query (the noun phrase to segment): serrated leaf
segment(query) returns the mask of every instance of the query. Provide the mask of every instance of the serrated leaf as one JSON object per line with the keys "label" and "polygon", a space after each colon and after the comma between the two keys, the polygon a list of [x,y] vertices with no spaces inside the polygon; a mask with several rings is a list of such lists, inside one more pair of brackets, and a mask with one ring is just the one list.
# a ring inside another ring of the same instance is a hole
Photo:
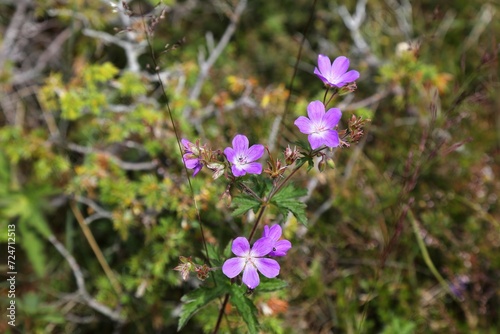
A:
{"label": "serrated leaf", "polygon": [[235,209],[232,214],[233,216],[237,216],[245,213],[251,209],[255,211],[261,204],[259,201],[252,197],[248,196],[235,196],[232,201],[232,205]]}
{"label": "serrated leaf", "polygon": [[263,279],[257,288],[259,292],[268,292],[275,291],[286,288],[289,284],[287,282],[279,279],[273,279],[265,280]]}
{"label": "serrated leaf", "polygon": [[296,189],[290,184],[284,188],[277,194],[272,199],[271,203],[275,205],[280,211],[284,215],[290,212],[294,215],[299,222],[306,226],[307,224],[307,219],[305,210],[306,204],[297,199],[307,194],[307,189]]}
{"label": "serrated leaf", "polygon": [[229,286],[224,284],[225,285],[219,285],[215,287],[210,288],[202,287],[189,293],[181,298],[184,303],[181,309],[181,314],[179,319],[178,328],[179,332],[187,323],[191,317],[203,307],[205,306],[215,299],[229,292]]}
{"label": "serrated leaf", "polygon": [[231,302],[236,308],[248,327],[249,334],[258,334],[260,326],[257,317],[258,310],[253,303],[249,298],[245,296],[246,290],[246,286],[238,286],[234,284],[231,287]]}

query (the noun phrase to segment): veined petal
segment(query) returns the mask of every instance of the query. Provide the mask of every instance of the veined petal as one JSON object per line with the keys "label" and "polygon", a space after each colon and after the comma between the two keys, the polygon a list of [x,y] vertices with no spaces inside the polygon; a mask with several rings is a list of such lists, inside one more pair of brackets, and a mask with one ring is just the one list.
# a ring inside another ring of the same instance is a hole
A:
{"label": "veined petal", "polygon": [[334,128],[339,122],[341,118],[342,114],[341,110],[337,108],[330,108],[326,113],[323,118],[324,124],[330,129]]}
{"label": "veined petal", "polygon": [[181,140],[181,144],[183,145],[186,150],[190,150],[190,146],[191,142],[190,143],[187,139],[183,138]]}
{"label": "veined petal", "polygon": [[344,56],[340,56],[335,59],[331,67],[332,69],[332,78],[337,78],[337,79],[346,72],[349,67],[350,62],[348,58]]}
{"label": "veined petal", "polygon": [[345,83],[345,84],[356,81],[360,76],[359,72],[355,70],[351,70],[339,77],[339,80]]}
{"label": "veined petal", "polygon": [[250,250],[250,245],[248,241],[245,237],[239,237],[235,239],[234,238],[232,245],[232,251],[235,255],[240,256],[247,256]]}
{"label": "veined petal", "polygon": [[329,82],[325,77],[325,76],[321,74],[318,68],[315,68],[314,73],[317,77],[321,79],[325,84],[328,84]]}
{"label": "veined petal", "polygon": [[323,131],[323,136],[324,144],[327,146],[332,148],[335,147],[339,146],[340,141],[339,140],[339,136],[337,131],[333,130],[329,130],[324,132]]}
{"label": "veined petal", "polygon": [[241,167],[244,171],[245,172],[249,174],[261,174],[262,172],[262,166],[260,163],[256,162],[251,162],[253,163],[248,163],[244,165],[241,165]]}
{"label": "veined petal", "polygon": [[320,133],[313,133],[308,136],[308,140],[311,145],[311,147],[313,150],[318,148],[325,144],[325,139],[324,141],[323,134],[324,132]]}
{"label": "veined petal", "polygon": [[260,283],[260,279],[257,270],[255,266],[251,264],[247,264],[243,272],[242,280],[244,284],[245,284],[251,289],[255,289]]}
{"label": "veined petal", "polygon": [[272,250],[274,242],[269,238],[265,237],[257,240],[254,244],[250,252],[250,256],[255,258],[256,257],[262,257],[268,255]]}
{"label": "veined petal", "polygon": [[294,123],[299,129],[299,131],[305,134],[309,134],[313,132],[314,131],[311,121],[307,118],[303,116],[299,116]]}
{"label": "veined petal", "polygon": [[275,243],[274,248],[273,252],[270,253],[270,256],[276,256],[278,257],[285,256],[288,250],[291,249],[292,245],[290,241],[288,240],[280,240]]}
{"label": "veined petal", "polygon": [[223,272],[227,277],[232,278],[236,277],[244,269],[245,265],[246,262],[244,258],[236,257],[229,259],[225,261],[222,267]]}
{"label": "veined petal", "polygon": [[259,259],[254,259],[254,263],[260,273],[262,273],[265,277],[272,278],[276,277],[279,273],[280,271],[280,267],[277,261],[272,259],[266,258],[257,258]]}
{"label": "veined petal", "polygon": [[237,177],[243,176],[247,173],[245,169],[245,165],[238,165],[234,164],[236,165],[232,165],[231,168],[233,175]]}
{"label": "veined petal", "polygon": [[318,64],[319,70],[324,77],[329,77],[330,71],[331,73],[332,64],[329,57],[321,54],[319,54],[318,57]]}
{"label": "veined petal", "polygon": [[232,142],[233,147],[236,155],[242,153],[244,154],[247,150],[249,146],[249,142],[247,137],[239,134],[235,136]]}
{"label": "veined petal", "polygon": [[322,102],[320,101],[314,101],[308,104],[307,110],[309,118],[312,124],[315,124],[320,123],[325,113],[325,108]]}
{"label": "veined petal", "polygon": [[200,163],[193,169],[193,173],[192,175],[193,177],[197,175],[200,170],[201,170],[203,166],[204,165]]}
{"label": "veined petal", "polygon": [[282,229],[280,225],[276,224],[277,225],[274,225],[270,228],[268,233],[266,236],[270,238],[274,241],[278,241],[282,234]]}
{"label": "veined petal", "polygon": [[224,153],[226,156],[229,162],[234,163],[236,154],[235,153],[234,149],[230,147],[228,147],[224,149]]}
{"label": "veined petal", "polygon": [[195,158],[191,158],[193,159],[184,159],[184,161],[186,168],[191,169],[193,169],[197,167],[200,163],[199,159]]}
{"label": "veined petal", "polygon": [[253,145],[248,149],[247,154],[247,161],[251,161],[252,162],[257,160],[262,157],[262,156],[264,153],[264,146],[259,144],[255,144],[257,145]]}

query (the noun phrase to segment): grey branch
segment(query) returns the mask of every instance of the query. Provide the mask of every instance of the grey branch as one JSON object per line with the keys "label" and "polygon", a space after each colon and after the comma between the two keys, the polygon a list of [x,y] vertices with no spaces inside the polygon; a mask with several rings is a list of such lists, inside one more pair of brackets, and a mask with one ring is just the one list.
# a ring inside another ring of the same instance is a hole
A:
{"label": "grey branch", "polygon": [[[200,72],[194,86],[189,95],[189,100],[195,100],[199,98],[200,93],[209,71],[221,54],[229,42],[235,31],[240,18],[247,4],[247,0],[240,0],[233,13],[231,16],[231,22],[226,29],[222,37],[217,44],[217,46],[210,53],[209,57],[205,60],[203,55],[200,52],[199,59]],[[192,107],[187,107],[184,111],[184,117],[189,118],[192,111]],[[213,40],[207,35],[207,41],[209,52],[213,45]]]}
{"label": "grey branch", "polygon": [[50,235],[48,239],[65,259],[69,265],[72,271],[76,281],[78,289],[78,294],[82,301],[90,307],[102,314],[119,323],[125,323],[125,318],[123,318],[117,310],[113,310],[110,308],[100,303],[96,300],[90,296],[85,287],[85,283],[84,279],[83,274],[78,264],[75,259],[60,242],[56,239],[54,235]]}
{"label": "grey branch", "polygon": [[344,5],[340,6],[337,10],[347,28],[351,31],[351,38],[352,38],[356,47],[360,53],[368,56],[367,60],[370,65],[378,65],[379,61],[376,56],[372,53],[370,48],[368,44],[365,40],[361,33],[360,28],[364,21],[366,17],[366,8],[367,0],[358,0],[355,12],[352,16]]}

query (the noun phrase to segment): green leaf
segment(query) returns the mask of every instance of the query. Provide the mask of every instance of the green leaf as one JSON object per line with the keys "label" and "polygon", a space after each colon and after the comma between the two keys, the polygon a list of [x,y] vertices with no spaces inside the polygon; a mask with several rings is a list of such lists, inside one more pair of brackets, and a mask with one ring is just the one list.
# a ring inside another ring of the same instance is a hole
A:
{"label": "green leaf", "polygon": [[299,222],[306,226],[307,226],[307,219],[305,210],[306,204],[297,199],[307,194],[307,189],[298,189],[294,188],[291,184],[289,184],[273,197],[271,203],[275,205],[279,209],[281,213],[285,215],[290,212],[296,217]]}
{"label": "green leaf", "polygon": [[232,214],[233,216],[237,216],[245,213],[251,209],[255,211],[261,204],[259,201],[252,197],[248,196],[235,196],[232,201],[232,205],[235,209]]}
{"label": "green leaf", "polygon": [[203,307],[205,306],[215,299],[229,292],[229,286],[224,284],[212,288],[202,287],[189,293],[181,298],[184,303],[181,310],[181,313],[178,325],[178,331],[180,331],[187,323],[191,317]]}
{"label": "green leaf", "polygon": [[239,313],[247,325],[250,334],[259,333],[259,323],[257,319],[257,309],[251,300],[245,295],[246,291],[246,286],[238,286],[234,284],[231,287],[231,302],[237,309]]}
{"label": "green leaf", "polygon": [[260,283],[257,289],[258,289],[259,292],[268,292],[275,291],[286,288],[289,284],[287,282],[279,279],[270,279],[268,280],[263,278],[263,279]]}

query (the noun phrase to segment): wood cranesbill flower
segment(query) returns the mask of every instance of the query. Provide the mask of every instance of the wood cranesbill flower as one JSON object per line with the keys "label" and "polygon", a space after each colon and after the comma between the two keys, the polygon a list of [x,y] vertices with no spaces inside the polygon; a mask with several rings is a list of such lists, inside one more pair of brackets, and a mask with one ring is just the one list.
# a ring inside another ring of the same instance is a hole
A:
{"label": "wood cranesbill flower", "polygon": [[340,88],[358,79],[360,75],[358,71],[353,70],[347,71],[349,67],[350,62],[348,58],[344,56],[337,57],[331,64],[330,58],[324,55],[320,54],[318,56],[318,67],[315,67],[314,74],[317,76],[328,86]]}
{"label": "wood cranesbill flower", "polygon": [[333,130],[337,125],[342,114],[339,108],[331,108],[325,114],[325,107],[321,101],[313,101],[308,105],[307,110],[309,118],[302,116],[298,117],[294,123],[303,134],[308,134],[308,140],[313,150],[318,148],[324,145],[331,148],[339,146],[339,136],[337,131]]}
{"label": "wood cranesbill flower", "polygon": [[280,267],[277,261],[269,258],[263,258],[273,250],[274,241],[270,238],[267,237],[258,239],[251,248],[248,240],[244,237],[237,237],[232,244],[232,251],[236,256],[225,261],[222,267],[223,272],[228,278],[233,278],[243,272],[242,279],[243,283],[251,289],[255,289],[260,283],[259,272],[266,277],[273,278],[277,276],[280,271]]}
{"label": "wood cranesbill flower", "polygon": [[190,142],[186,139],[181,139],[181,144],[183,145],[184,149],[183,161],[187,169],[193,169],[193,177],[203,168],[203,164],[200,158],[199,159],[200,153],[199,148],[194,144]]}
{"label": "wood cranesbill flower", "polygon": [[262,170],[262,165],[255,161],[262,157],[264,150],[264,146],[259,144],[253,145],[249,148],[249,142],[246,136],[239,134],[234,137],[232,142],[233,148],[229,147],[225,148],[224,152],[229,162],[232,164],[231,169],[234,176],[238,177],[247,174],[261,174]]}
{"label": "wood cranesbill flower", "polygon": [[274,257],[280,257],[285,256],[287,252],[292,246],[291,241],[284,239],[280,240],[282,233],[282,229],[280,225],[277,224],[270,227],[266,225],[264,226],[263,237],[269,237],[273,242],[273,249],[268,255]]}

